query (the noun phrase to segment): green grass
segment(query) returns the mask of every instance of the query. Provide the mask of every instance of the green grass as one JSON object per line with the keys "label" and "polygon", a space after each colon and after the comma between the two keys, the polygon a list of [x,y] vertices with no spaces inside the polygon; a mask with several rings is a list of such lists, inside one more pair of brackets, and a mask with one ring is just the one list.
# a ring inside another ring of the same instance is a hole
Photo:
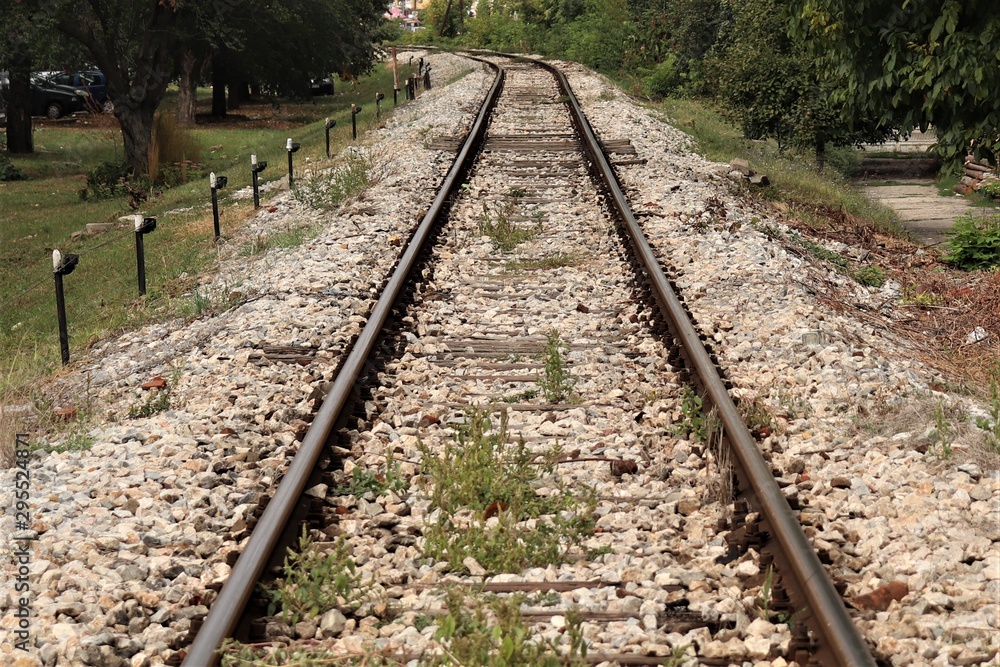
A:
{"label": "green grass", "polygon": [[582,258],[574,254],[560,253],[536,258],[529,258],[507,261],[504,265],[504,272],[517,273],[532,271],[552,270],[572,266],[577,266],[582,262]]}
{"label": "green grass", "polygon": [[[728,162],[737,157],[748,159],[752,169],[769,177],[772,185],[761,191],[763,196],[791,204],[790,212],[807,224],[817,225],[822,224],[813,211],[817,208],[839,209],[868,222],[889,233],[908,238],[907,232],[898,224],[892,209],[871,200],[851,186],[846,177],[829,167],[822,173],[818,172],[811,157],[787,150],[779,153],[774,141],[749,141],[716,110],[703,101],[688,99],[667,99],[657,106],[667,120],[693,137],[698,151],[713,161]],[[830,150],[832,159],[836,151]]]}
{"label": "green grass", "polygon": [[[51,262],[51,249],[81,255],[79,267],[64,279],[72,358],[82,349],[109,335],[179,314],[196,316],[205,310],[192,307],[193,276],[210,268],[216,258],[207,182],[208,171],[229,176],[228,188],[220,192],[222,237],[231,237],[252,213],[252,202],[228,200],[227,194],[250,184],[249,159],[252,152],[269,164],[261,176],[264,183],[287,175],[286,139],[290,137],[303,147],[294,157],[297,176],[310,163],[325,159],[324,118],[329,117],[339,121],[331,134],[331,150],[337,151],[351,143],[350,104],[360,104],[359,134],[383,123],[391,110],[392,73],[381,67],[354,90],[339,83],[337,95],[304,102],[283,103],[276,110],[266,103],[231,112],[233,117],[222,123],[202,118],[192,131],[200,145],[203,163],[193,181],[168,189],[140,210],[159,219],[156,231],[145,237],[147,296],[139,299],[136,281],[134,235],[128,227],[73,241],[69,237],[90,222],[112,222],[130,211],[123,198],[93,202],[79,199],[86,172],[102,162],[122,157],[120,133],[108,118],[82,118],[73,124],[36,127],[36,154],[11,158],[31,179],[0,184],[0,382],[0,397],[58,368],[59,355]],[[274,233],[267,247],[294,245],[303,241],[301,232]],[[374,92],[386,92],[382,121],[375,121]],[[252,112],[261,117],[241,121],[238,115]],[[168,96],[161,109],[172,111],[174,102]],[[198,111],[208,110],[204,98]]]}
{"label": "green grass", "polygon": [[[424,528],[424,553],[429,557],[447,562],[452,571],[466,571],[465,559],[470,556],[489,573],[519,572],[524,568],[561,563],[570,547],[579,545],[593,530],[593,490],[587,487],[567,488],[556,475],[553,462],[560,452],[532,453],[521,438],[515,443],[509,443],[507,411],[501,410],[498,423],[494,423],[486,411],[471,409],[453,441],[446,443],[443,452],[434,453],[425,445],[421,446],[422,466],[427,480],[432,487],[430,508],[439,510],[436,521],[429,521]],[[534,490],[543,482],[556,490],[545,497],[538,495]],[[470,512],[473,517],[470,523],[456,517]]]}

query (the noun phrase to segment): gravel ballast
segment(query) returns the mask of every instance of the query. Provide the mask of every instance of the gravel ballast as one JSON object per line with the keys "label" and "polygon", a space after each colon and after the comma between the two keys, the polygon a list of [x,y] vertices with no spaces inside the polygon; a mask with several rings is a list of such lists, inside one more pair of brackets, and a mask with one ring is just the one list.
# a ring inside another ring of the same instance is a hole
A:
{"label": "gravel ballast", "polygon": [[[0,592],[0,663],[15,665],[158,665],[171,658],[187,630],[204,616],[228,570],[260,495],[281,477],[321,385],[331,379],[344,349],[364,324],[366,313],[419,213],[426,209],[451,157],[423,147],[430,137],[460,135],[493,78],[479,66],[448,54],[427,54],[439,82],[473,70],[449,86],[435,87],[399,111],[359,149],[382,163],[385,177],[362,198],[333,215],[307,210],[283,189],[224,251],[218,273],[198,286],[212,306],[198,319],[167,321],[110,339],[86,353],[56,385],[56,393],[95,407],[85,435],[95,443],[85,451],[33,454],[30,465],[33,524],[26,535],[16,530],[13,510],[0,517],[0,535],[30,537],[31,651],[16,649],[17,563],[8,539]],[[621,179],[653,245],[676,271],[676,282],[741,398],[756,397],[778,417],[778,428],[761,444],[788,483],[784,492],[801,497],[808,536],[831,556],[833,579],[844,581],[860,627],[878,654],[893,665],[1000,665],[1000,475],[975,455],[973,439],[956,426],[949,456],[942,447],[933,409],[939,404],[984,417],[987,408],[965,397],[936,391],[943,384],[937,372],[913,360],[914,345],[844,311],[834,313],[820,297],[830,282],[874,313],[898,296],[898,287],[864,288],[846,276],[819,268],[772,240],[766,228],[787,229],[737,193],[725,167],[694,154],[689,139],[595,75],[574,64],[563,68],[600,138],[629,138],[645,163],[618,168]],[[734,664],[781,665],[755,657],[778,631],[755,621],[735,636],[698,638],[700,648],[734,656]],[[301,245],[248,257],[240,249],[265,230],[319,225],[321,232]],[[146,418],[126,417],[151,399],[141,385],[158,375],[168,384],[170,408]],[[314,360],[306,365],[268,361],[276,346],[302,348]],[[0,471],[0,503],[12,508],[15,470]],[[597,607],[615,603],[596,590],[577,602]],[[673,460],[691,456],[683,441],[669,440]],[[714,611],[735,618],[740,612],[732,600]],[[629,569],[604,562],[621,577]],[[391,632],[413,635],[401,624]]]}

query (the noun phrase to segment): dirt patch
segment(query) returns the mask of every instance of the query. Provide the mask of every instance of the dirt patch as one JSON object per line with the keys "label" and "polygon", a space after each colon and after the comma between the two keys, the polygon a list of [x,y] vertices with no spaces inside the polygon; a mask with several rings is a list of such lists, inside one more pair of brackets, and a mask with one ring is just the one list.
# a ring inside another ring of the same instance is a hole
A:
{"label": "dirt patch", "polygon": [[[941,372],[955,387],[966,388],[984,396],[988,394],[990,378],[1000,376],[1000,272],[962,272],[941,261],[939,252],[887,234],[868,223],[839,209],[825,207],[811,209],[816,219],[824,220],[826,224],[819,227],[809,226],[795,218],[785,216],[784,222],[804,235],[842,242],[866,252],[865,261],[879,266],[886,272],[887,278],[899,282],[904,296],[890,309],[879,311],[859,307],[856,300],[832,282],[827,284],[827,291],[819,295],[832,309],[842,312],[849,311],[857,318],[870,322],[873,326],[891,331],[912,342],[914,357]],[[971,343],[970,335],[980,326],[987,336]]]}

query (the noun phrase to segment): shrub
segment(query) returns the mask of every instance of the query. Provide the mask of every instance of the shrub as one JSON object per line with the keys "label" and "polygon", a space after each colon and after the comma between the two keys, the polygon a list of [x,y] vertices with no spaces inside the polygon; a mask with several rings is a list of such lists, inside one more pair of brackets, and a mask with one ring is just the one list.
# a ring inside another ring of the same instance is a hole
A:
{"label": "shrub", "polygon": [[87,172],[87,187],[80,192],[81,199],[107,199],[126,194],[130,171],[128,165],[123,159],[116,161],[105,161]]}
{"label": "shrub", "polygon": [[854,275],[855,280],[859,283],[871,287],[880,288],[885,284],[886,278],[886,274],[882,268],[874,265],[870,265],[858,270]]}
{"label": "shrub", "polygon": [[80,199],[86,200],[91,199],[95,200],[108,199],[123,196],[127,198],[127,203],[132,209],[136,209],[154,193],[153,181],[144,175],[134,174],[129,166],[123,161],[105,161],[87,173],[87,186],[79,191]]}
{"label": "shrub", "polygon": [[667,97],[677,89],[681,82],[681,78],[676,65],[676,60],[673,54],[668,54],[665,60],[657,65],[649,75],[644,78],[643,82],[648,92],[655,97]]}
{"label": "shrub", "polygon": [[1000,197],[1000,179],[988,178],[982,184],[979,191],[983,196],[994,198]]}
{"label": "shrub", "polygon": [[6,155],[0,155],[0,182],[16,181],[21,180],[26,180],[26,176],[19,168],[14,165]]}
{"label": "shrub", "polygon": [[948,250],[943,260],[965,270],[983,270],[1000,265],[1000,216],[978,217],[974,214],[968,214],[957,219],[954,226],[949,232]]}

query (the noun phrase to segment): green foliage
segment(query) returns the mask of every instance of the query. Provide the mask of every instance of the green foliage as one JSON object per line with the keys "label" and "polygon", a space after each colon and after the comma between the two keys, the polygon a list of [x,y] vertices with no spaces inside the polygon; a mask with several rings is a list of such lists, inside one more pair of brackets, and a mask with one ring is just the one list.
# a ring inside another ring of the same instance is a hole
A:
{"label": "green foliage", "polygon": [[675,427],[677,434],[686,434],[688,438],[692,438],[699,442],[706,442],[708,433],[708,420],[703,408],[703,401],[692,386],[686,385],[683,390],[681,408],[682,421]]}
{"label": "green foliage", "polygon": [[566,638],[569,647],[561,648],[557,642],[535,636],[526,622],[522,619],[520,609],[524,596],[515,596],[505,599],[497,598],[487,605],[480,602],[469,603],[459,588],[448,591],[446,604],[448,615],[440,619],[436,639],[444,644],[447,650],[440,655],[424,657],[420,662],[420,667],[442,667],[455,665],[465,667],[581,667],[586,664],[587,646],[581,628],[581,619],[577,613],[569,612],[566,617],[567,623]]}
{"label": "green foliage", "polygon": [[509,261],[504,264],[504,271],[513,273],[526,271],[545,270],[549,270],[578,265],[581,263],[581,258],[574,254],[559,253],[538,258],[513,260]]}
{"label": "green foliage", "polygon": [[667,54],[666,58],[656,66],[650,74],[644,78],[643,82],[648,92],[655,97],[667,97],[677,89],[681,82],[680,74],[677,65],[675,56],[672,54]]}
{"label": "green foliage", "polygon": [[[472,409],[467,414],[465,422],[439,455],[421,445],[423,471],[432,486],[431,508],[437,510],[436,519],[424,528],[424,552],[431,557],[446,560],[453,570],[465,570],[464,560],[471,555],[489,573],[521,571],[525,567],[561,563],[568,547],[581,543],[594,529],[591,514],[593,492],[589,488],[579,489],[576,496],[555,477],[555,464],[546,462],[546,457],[531,452],[521,438],[515,445],[509,442],[507,413],[503,409],[495,429],[487,411]],[[552,491],[543,497],[534,490],[543,480]],[[550,452],[550,461],[559,452]]]}
{"label": "green foliage", "polygon": [[385,466],[383,471],[374,471],[358,466],[353,469],[349,482],[344,485],[336,487],[331,491],[336,495],[352,495],[358,497],[371,493],[378,496],[390,491],[398,494],[406,491],[409,486],[409,481],[401,477],[398,464],[393,460]]}
{"label": "green foliage", "polygon": [[751,430],[759,432],[765,429],[770,431],[774,430],[775,425],[773,413],[763,401],[758,397],[742,398],[738,404],[738,408],[743,418],[743,420]]}
{"label": "green foliage", "polygon": [[883,286],[886,280],[886,276],[884,271],[881,267],[874,265],[868,265],[854,272],[853,276],[858,283],[871,287],[879,288]]}
{"label": "green foliage", "polygon": [[939,402],[935,410],[935,428],[931,431],[930,436],[931,443],[934,447],[934,452],[938,457],[943,459],[952,457],[953,452],[952,443],[954,434],[953,429],[947,419],[944,407],[943,402]]}
{"label": "green foliage", "polygon": [[478,224],[479,233],[490,238],[494,249],[503,252],[511,252],[519,245],[536,237],[541,233],[542,227],[540,222],[529,228],[520,227],[512,221],[515,204],[511,201],[505,201],[491,210],[487,203],[483,202],[483,212]]}
{"label": "green foliage", "polygon": [[[987,197],[996,198],[1000,197],[1000,179],[989,178],[983,182],[979,190],[981,194]],[[2,180],[1,176],[0,180]]]}
{"label": "green foliage", "polygon": [[989,418],[979,417],[976,420],[976,425],[985,432],[986,444],[989,448],[995,452],[1000,453],[1000,389],[998,385],[996,377],[991,377],[990,388],[990,397]]}
{"label": "green foliage", "polygon": [[272,615],[278,610],[284,622],[294,624],[304,619],[318,616],[335,607],[343,605],[352,606],[359,605],[367,595],[369,587],[362,583],[362,576],[351,556],[351,547],[343,537],[339,538],[325,554],[314,546],[304,526],[297,552],[289,548],[283,567],[283,577],[277,580],[272,588],[263,590],[270,600],[268,614]]}
{"label": "green foliage", "polygon": [[12,164],[9,158],[5,154],[0,154],[0,182],[9,182],[13,181],[26,180],[27,176],[19,168]]}
{"label": "green foliage", "polygon": [[743,128],[745,136],[751,139],[774,137],[779,143],[814,149],[821,168],[827,143],[845,145],[880,140],[888,134],[888,127],[880,125],[869,118],[835,102],[836,85],[824,78],[804,39],[788,33],[787,0],[744,0],[735,9],[735,22],[726,40],[729,44],[719,59],[719,84],[721,96]]}
{"label": "green foliage", "polygon": [[964,270],[986,270],[1000,265],[1000,215],[982,217],[975,214],[967,214],[957,219],[952,229],[947,232],[949,239],[944,260]]}
{"label": "green foliage", "polygon": [[349,154],[345,162],[332,171],[309,172],[296,180],[293,190],[296,199],[311,208],[322,210],[334,210],[344,203],[356,197],[377,181],[371,159],[358,154]]}
{"label": "green foliage", "polygon": [[150,389],[143,400],[130,406],[126,415],[128,419],[147,418],[169,409],[171,405],[170,392],[170,386],[166,386],[161,389]]}
{"label": "green foliage", "polygon": [[1000,70],[997,66],[996,42],[1000,29],[1000,5],[990,0],[927,0],[901,3],[896,0],[793,0],[790,27],[797,37],[808,42],[811,56],[828,81],[833,82],[838,102],[879,119],[883,125],[900,127],[904,132],[934,124],[940,148],[946,157],[959,157],[972,140],[995,151],[1000,127],[1000,109],[995,102],[1000,95]]}
{"label": "green foliage", "polygon": [[[418,617],[415,626],[420,631],[432,623],[438,626],[435,639],[444,651],[429,650],[414,660],[419,667],[582,667],[587,664],[587,647],[579,614],[573,611],[566,614],[566,631],[560,640],[546,640],[534,634],[529,623],[522,618],[520,609],[524,600],[523,594],[505,598],[493,597],[485,601],[468,597],[457,587],[446,592],[446,615],[435,618],[428,616]],[[261,667],[327,667],[334,664],[340,667],[380,667],[401,666],[405,662],[377,651],[373,645],[359,653],[346,654],[323,646],[244,645],[228,639],[221,649],[221,664],[225,667],[239,667],[252,664]]]}
{"label": "green foliage", "polygon": [[801,237],[798,233],[793,232],[789,235],[791,239],[818,259],[825,261],[831,264],[841,273],[852,278],[862,285],[878,288],[885,284],[886,278],[885,270],[876,265],[869,265],[859,268],[842,255]]}
{"label": "green foliage", "polygon": [[86,173],[86,188],[80,191],[80,197],[85,200],[89,199],[96,200],[114,198],[125,194],[128,190],[127,185],[131,177],[131,172],[127,163],[123,160],[103,162]]}
{"label": "green foliage", "polygon": [[449,520],[436,522],[424,529],[424,552],[431,557],[446,560],[454,571],[466,571],[464,560],[471,555],[488,574],[517,573],[528,567],[541,567],[562,563],[568,548],[581,543],[593,533],[594,523],[589,514],[569,512],[557,515],[533,518],[529,522],[515,519],[515,510],[500,510],[496,516],[497,521],[492,523],[476,520],[468,525],[459,525]]}
{"label": "green foliage", "polygon": [[519,393],[506,396],[503,398],[503,402],[510,404],[518,403],[534,399],[538,396],[538,390],[527,390]]}
{"label": "green foliage", "polygon": [[233,639],[226,639],[220,650],[220,664],[224,667],[327,667],[334,665],[338,667],[403,667],[406,663],[373,648],[367,653],[345,655],[343,652],[331,650],[328,646],[312,646],[275,644],[259,645],[245,645]]}
{"label": "green foliage", "polygon": [[543,372],[536,382],[549,403],[558,403],[567,399],[575,383],[566,366],[563,354],[564,347],[560,340],[560,336],[558,330],[552,330],[546,334],[546,344],[541,358],[544,364]]}
{"label": "green foliage", "polygon": [[508,418],[507,410],[500,410],[496,429],[488,411],[473,408],[467,412],[465,422],[458,427],[454,440],[447,442],[442,454],[437,454],[422,446],[422,468],[433,484],[432,506],[441,508],[444,513],[452,514],[465,507],[483,513],[493,502],[519,508],[523,516],[536,515],[560,508],[559,502],[540,497],[533,491],[532,484],[538,479],[540,470],[534,463],[536,457],[520,439],[516,444],[509,443]]}

